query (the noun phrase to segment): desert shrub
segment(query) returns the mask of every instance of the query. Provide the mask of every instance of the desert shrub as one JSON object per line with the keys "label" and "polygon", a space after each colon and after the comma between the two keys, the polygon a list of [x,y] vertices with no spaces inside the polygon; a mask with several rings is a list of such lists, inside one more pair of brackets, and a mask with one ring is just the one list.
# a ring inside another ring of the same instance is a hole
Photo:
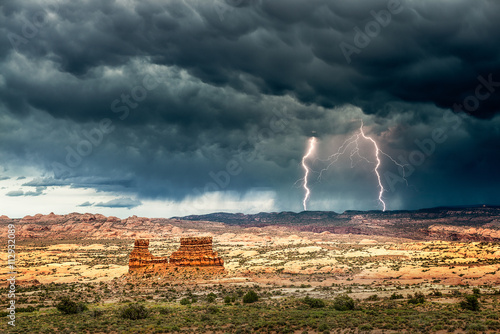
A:
{"label": "desert shrub", "polygon": [[479,311],[480,307],[477,295],[469,295],[464,298],[466,299],[460,302],[460,306],[461,308],[473,311]]}
{"label": "desert shrub", "polygon": [[467,325],[466,330],[467,330],[474,333],[478,332],[482,332],[487,330],[487,327],[482,323],[471,323]]}
{"label": "desert shrub", "polygon": [[443,295],[441,291],[437,290],[434,290],[428,295],[435,296],[439,297]]}
{"label": "desert shrub", "polygon": [[122,308],[120,311],[120,317],[124,319],[136,320],[139,319],[144,319],[148,317],[149,313],[148,309],[143,305],[141,304],[132,304]]}
{"label": "desert shrub", "polygon": [[320,324],[318,327],[318,330],[321,331],[327,331],[329,330],[329,326],[327,324],[323,323],[324,324]]}
{"label": "desert shrub", "polygon": [[381,305],[380,306],[386,309],[393,309],[397,308],[398,304],[395,302],[391,300]]}
{"label": "desert shrub", "polygon": [[259,298],[256,292],[252,290],[249,290],[243,297],[243,302],[246,303],[252,303],[258,301],[258,297]]}
{"label": "desert shrub", "polygon": [[211,305],[209,306],[208,306],[206,311],[207,311],[208,314],[215,314],[219,312],[219,308],[217,306]]}
{"label": "desert shrub", "polygon": [[207,297],[207,302],[211,303],[215,302],[216,298],[216,295],[212,292],[208,294]]}
{"label": "desert shrub", "polygon": [[409,298],[408,303],[411,304],[421,304],[425,302],[425,298],[424,294],[420,292],[416,292],[414,295],[414,296],[409,295]]}
{"label": "desert shrub", "polygon": [[158,307],[158,312],[163,315],[169,314],[170,313],[170,309],[167,307],[160,307],[159,309]]}
{"label": "desert shrub", "polygon": [[333,305],[334,309],[341,311],[353,310],[355,307],[355,303],[353,299],[347,295],[345,293],[334,298]]}
{"label": "desert shrub", "polygon": [[92,316],[95,318],[99,317],[104,314],[104,311],[100,309],[96,309],[92,311]]}
{"label": "desert shrub", "polygon": [[394,292],[390,297],[391,300],[399,299],[403,299],[404,297],[402,294],[398,294]]}
{"label": "desert shrub", "polygon": [[373,294],[366,298],[367,301],[375,301],[379,300],[379,296],[377,294]]}
{"label": "desert shrub", "polygon": [[225,296],[224,299],[224,303],[226,304],[230,304],[231,302],[231,297],[229,296]]}
{"label": "desert shrub", "polygon": [[188,298],[183,298],[180,300],[180,304],[183,305],[187,305],[191,304],[191,300]]}
{"label": "desert shrub", "polygon": [[16,312],[32,312],[36,311],[36,308],[30,305],[24,308],[16,308]]}
{"label": "desert shrub", "polygon": [[371,331],[373,328],[373,326],[369,324],[364,324],[360,326],[359,329],[361,331]]}
{"label": "desert shrub", "polygon": [[84,304],[85,303],[72,301],[69,297],[65,297],[64,296],[56,306],[57,309],[61,312],[65,314],[75,314],[80,313],[86,310],[87,310],[87,306]]}
{"label": "desert shrub", "polygon": [[474,295],[479,295],[481,294],[481,290],[480,289],[476,287],[477,288],[473,288],[473,291],[472,289]]}
{"label": "desert shrub", "polygon": [[314,298],[309,298],[311,297],[307,296],[301,300],[303,302],[308,305],[309,305],[310,308],[320,308],[325,307],[325,303],[323,300]]}
{"label": "desert shrub", "polygon": [[489,330],[499,330],[500,328],[500,323],[499,323],[496,321],[491,320],[487,320],[485,323]]}

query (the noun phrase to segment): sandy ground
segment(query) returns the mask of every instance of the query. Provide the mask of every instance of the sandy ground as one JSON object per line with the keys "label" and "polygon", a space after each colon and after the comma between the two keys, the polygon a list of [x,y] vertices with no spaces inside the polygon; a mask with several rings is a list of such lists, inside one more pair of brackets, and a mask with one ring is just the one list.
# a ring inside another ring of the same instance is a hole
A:
{"label": "sandy ground", "polygon": [[[381,284],[387,285],[433,283],[456,285],[491,285],[500,284],[500,245],[495,243],[466,243],[435,241],[421,242],[364,236],[290,231],[285,228],[267,228],[249,228],[223,233],[191,229],[178,231],[167,238],[151,240],[150,251],[157,256],[167,256],[178,247],[179,237],[189,235],[212,235],[214,239],[214,248],[224,260],[228,274],[224,280],[230,282],[240,281],[245,282],[251,281],[264,284],[271,282],[287,281],[291,275],[295,284],[328,285],[340,283]],[[56,242],[35,240],[24,242],[16,248],[17,279],[19,283],[35,280],[41,283],[98,282],[120,277],[128,272],[128,255],[133,247],[133,240],[87,240]],[[1,267],[0,276],[5,279],[7,275],[6,255],[5,251],[0,255]]]}

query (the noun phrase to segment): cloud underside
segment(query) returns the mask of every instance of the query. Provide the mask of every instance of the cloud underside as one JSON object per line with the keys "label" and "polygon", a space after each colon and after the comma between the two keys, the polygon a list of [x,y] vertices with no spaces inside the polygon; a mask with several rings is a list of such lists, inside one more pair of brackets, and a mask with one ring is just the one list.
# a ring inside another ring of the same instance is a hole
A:
{"label": "cloud underside", "polygon": [[100,202],[94,205],[97,207],[118,208],[124,208],[131,209],[136,207],[142,204],[141,201],[135,199],[127,198],[119,198],[104,202]]}

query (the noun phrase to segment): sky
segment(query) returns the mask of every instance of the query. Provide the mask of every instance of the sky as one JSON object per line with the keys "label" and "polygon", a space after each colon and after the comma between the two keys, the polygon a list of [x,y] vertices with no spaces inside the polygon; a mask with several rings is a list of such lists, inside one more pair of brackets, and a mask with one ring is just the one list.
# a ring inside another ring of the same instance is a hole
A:
{"label": "sky", "polygon": [[0,213],[13,217],[46,213],[92,212],[121,217],[131,216],[166,217],[217,212],[303,211],[305,192],[302,159],[313,136],[316,148],[303,162],[310,171],[306,182],[311,194],[306,202],[307,210],[383,210],[395,210],[454,205],[500,204],[500,154],[500,1],[441,0],[437,1],[210,0],[142,1],[128,0],[106,1],[3,0],[0,6]]}

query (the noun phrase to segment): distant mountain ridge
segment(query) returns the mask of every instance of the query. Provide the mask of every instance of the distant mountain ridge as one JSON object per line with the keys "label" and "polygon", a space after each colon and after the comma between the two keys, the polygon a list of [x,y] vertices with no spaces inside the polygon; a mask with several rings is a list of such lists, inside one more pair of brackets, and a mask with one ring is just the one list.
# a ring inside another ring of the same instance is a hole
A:
{"label": "distant mountain ridge", "polygon": [[235,224],[256,222],[265,223],[263,222],[276,223],[282,222],[295,223],[302,223],[306,219],[334,221],[342,221],[349,220],[352,216],[361,215],[370,218],[384,218],[389,219],[405,217],[412,217],[422,219],[432,219],[446,217],[454,217],[475,216],[480,215],[486,217],[500,215],[500,206],[472,205],[470,206],[445,206],[412,210],[397,210],[389,211],[371,210],[367,211],[353,210],[347,210],[342,213],[337,213],[333,211],[311,211],[293,212],[289,211],[277,212],[262,212],[255,214],[251,214],[218,212],[201,215],[191,215],[180,217],[173,217],[170,219],[175,219],[197,221],[203,221],[220,222],[228,224]]}
{"label": "distant mountain ridge", "polygon": [[325,232],[340,234],[380,235],[424,240],[435,239],[469,241],[500,241],[500,206],[488,206],[482,205],[467,207],[440,207],[416,210],[380,211],[361,211],[349,210],[342,213],[338,213],[331,211],[275,212],[268,213],[264,212],[254,214],[230,213],[221,212],[202,215],[191,215],[183,217],[173,217],[181,220],[215,222],[244,227],[284,226],[302,231]]}
{"label": "distant mountain ridge", "polygon": [[204,229],[209,226],[212,233],[224,233],[230,228],[285,228],[300,231],[320,233],[372,235],[419,240],[477,241],[500,242],[500,206],[475,206],[473,207],[445,207],[424,209],[412,211],[356,211],[352,210],[339,213],[328,211],[278,212],[263,212],[255,214],[229,213],[213,213],[205,215],[192,215],[180,218],[152,218],[132,216],[125,219],[98,214],[84,213],[73,213],[62,215],[51,213],[47,215],[39,214],[12,219],[6,216],[0,216],[0,237],[6,238],[9,224],[16,225],[16,239],[66,239],[77,238],[98,239],[115,238],[122,239],[145,238],[161,238],[179,236],[195,232],[200,228]]}

